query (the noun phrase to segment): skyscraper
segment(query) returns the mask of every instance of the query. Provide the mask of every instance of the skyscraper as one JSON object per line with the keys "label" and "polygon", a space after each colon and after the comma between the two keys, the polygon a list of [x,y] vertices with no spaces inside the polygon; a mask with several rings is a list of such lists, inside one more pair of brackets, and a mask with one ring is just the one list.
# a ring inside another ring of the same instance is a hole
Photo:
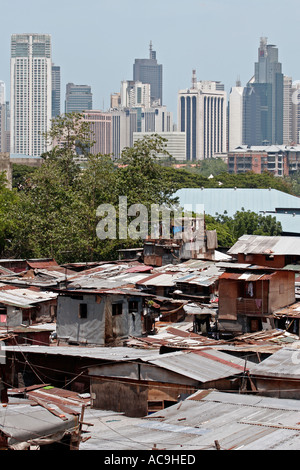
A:
{"label": "skyscraper", "polygon": [[6,89],[5,84],[3,81],[0,81],[0,105],[5,104]]}
{"label": "skyscraper", "polygon": [[156,51],[153,51],[152,46],[152,42],[150,42],[149,57],[148,59],[135,59],[135,62],[133,66],[133,81],[139,81],[145,84],[150,84],[151,104],[155,102],[161,105],[163,104],[163,83],[163,69],[162,65],[157,63],[156,55]]}
{"label": "skyscraper", "polygon": [[[255,64],[255,73],[253,78],[248,83],[245,89],[245,100],[244,104],[246,108],[244,115],[245,118],[244,127],[246,134],[244,143],[248,145],[253,145],[274,144],[281,145],[283,142],[283,79],[282,66],[278,59],[278,49],[273,45],[267,43],[267,38],[261,37],[258,52],[258,60]],[[255,102],[256,109],[247,109],[247,106],[253,107]],[[254,114],[261,124],[258,126],[259,122],[253,120]],[[247,140],[254,138],[255,134],[255,140]]]}
{"label": "skyscraper", "polygon": [[5,91],[5,83],[2,81],[0,81],[0,152],[4,152],[9,151],[6,144],[7,140],[7,109],[5,99],[6,96]]}
{"label": "skyscraper", "polygon": [[61,84],[60,67],[53,64],[52,67],[52,117],[54,118],[59,115],[60,115],[61,97]]}
{"label": "skyscraper", "polygon": [[243,98],[244,86],[243,88],[238,80],[236,86],[231,89],[229,97],[229,150],[232,150],[243,143]]}
{"label": "skyscraper", "polygon": [[224,85],[219,82],[209,81],[203,81],[197,82],[193,74],[193,83],[191,88],[184,90],[180,90],[178,96],[178,131],[186,133],[186,160],[200,160],[213,157],[217,154],[222,153],[226,151],[227,120],[226,117],[227,112],[226,107],[226,93],[224,90]]}
{"label": "skyscraper", "polygon": [[65,109],[65,113],[78,112],[88,111],[93,109],[91,87],[88,85],[77,85],[69,82],[66,86]]}
{"label": "skyscraper", "polygon": [[250,146],[271,145],[273,141],[272,132],[272,85],[268,83],[256,83],[253,79],[248,82],[244,90],[243,101],[243,143]]}
{"label": "skyscraper", "polygon": [[127,108],[138,107],[150,107],[151,102],[150,91],[150,84],[143,84],[142,82],[126,81],[122,81],[121,86],[121,91],[120,95],[121,101],[121,107]]}
{"label": "skyscraper", "polygon": [[88,111],[83,113],[85,122],[89,123],[91,131],[91,140],[95,142],[89,151],[93,154],[112,154],[112,116],[108,113],[100,111],[95,110],[93,111]]}
{"label": "skyscraper", "polygon": [[48,149],[43,134],[49,130],[51,123],[52,109],[52,83],[51,37],[47,34],[29,34],[12,34],[11,39],[11,134],[11,152],[24,154],[34,156],[39,156]]}
{"label": "skyscraper", "polygon": [[296,81],[292,83],[292,139],[293,143],[299,144],[300,142],[300,81]]}
{"label": "skyscraper", "polygon": [[290,145],[293,140],[293,122],[292,93],[293,91],[292,86],[292,78],[290,77],[284,76],[283,93],[283,145]]}

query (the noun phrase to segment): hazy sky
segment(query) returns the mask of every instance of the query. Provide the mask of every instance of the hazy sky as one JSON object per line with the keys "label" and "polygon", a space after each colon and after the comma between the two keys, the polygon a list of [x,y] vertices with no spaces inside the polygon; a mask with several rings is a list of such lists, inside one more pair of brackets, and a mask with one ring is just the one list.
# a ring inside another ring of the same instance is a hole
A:
{"label": "hazy sky", "polygon": [[279,58],[283,66],[283,73],[300,81],[300,46],[298,22],[300,17],[300,0],[250,0],[181,0],[50,0],[1,0],[0,7],[1,22],[0,35],[0,80],[5,81],[9,98],[10,54],[10,38],[13,33],[49,33],[52,37],[52,52],[53,62],[61,67],[62,92],[62,112],[66,83],[87,84],[92,86],[94,109],[108,109],[111,93],[120,91],[120,81],[133,79],[133,64],[135,58],[148,58],[150,39],[157,54],[157,61],[163,65],[163,91],[164,103],[174,115],[174,121],[177,122],[177,94],[179,89],[187,88],[191,85],[192,70],[196,69],[197,80],[215,80],[223,82],[228,93],[239,75],[243,86],[253,76],[260,36],[266,36],[269,43],[279,47]]}

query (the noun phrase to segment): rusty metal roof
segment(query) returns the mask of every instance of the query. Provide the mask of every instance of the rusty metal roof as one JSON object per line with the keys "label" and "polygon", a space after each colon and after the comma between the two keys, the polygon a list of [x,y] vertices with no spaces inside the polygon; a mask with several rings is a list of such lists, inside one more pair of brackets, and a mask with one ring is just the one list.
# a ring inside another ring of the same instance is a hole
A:
{"label": "rusty metal roof", "polygon": [[243,281],[252,282],[260,280],[270,280],[272,276],[273,276],[277,273],[276,272],[256,274],[256,273],[247,272],[241,273],[236,273],[226,272],[222,274],[221,273],[220,280],[224,279],[239,280]]}
{"label": "rusty metal roof", "polygon": [[26,260],[26,261],[30,268],[39,268],[43,269],[43,268],[47,269],[49,267],[59,267],[58,263],[53,259],[34,259],[30,260]]}
{"label": "rusty metal roof", "polygon": [[300,318],[300,302],[297,302],[293,304],[279,309],[272,313],[276,317],[287,317]]}

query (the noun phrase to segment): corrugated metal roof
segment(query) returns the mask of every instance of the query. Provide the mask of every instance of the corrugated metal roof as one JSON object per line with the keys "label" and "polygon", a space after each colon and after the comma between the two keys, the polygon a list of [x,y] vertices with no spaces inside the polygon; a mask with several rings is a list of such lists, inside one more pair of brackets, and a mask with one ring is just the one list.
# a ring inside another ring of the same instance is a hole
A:
{"label": "corrugated metal roof", "polygon": [[59,415],[63,414],[60,408],[52,403],[53,413],[40,405],[34,406],[25,402],[24,404],[10,404],[4,408],[0,406],[0,428],[3,433],[9,436],[8,441],[9,446],[19,446],[29,441],[38,442],[41,438],[56,439],[54,436],[62,433],[61,437],[66,430],[73,430],[78,423],[78,416],[64,412],[65,420],[53,414],[54,410]]}
{"label": "corrugated metal roof", "polygon": [[222,352],[214,350],[202,350],[195,352],[180,352],[164,354],[153,360],[148,361],[152,364],[182,375],[186,376],[203,383],[239,374],[243,373],[245,365],[245,361]]}
{"label": "corrugated metal roof", "polygon": [[194,274],[190,274],[182,277],[178,277],[176,280],[176,283],[186,283],[204,286],[209,286],[213,284],[219,279],[219,275],[211,276],[205,276],[204,274],[200,273],[199,274],[195,273]]}
{"label": "corrugated metal roof", "polygon": [[158,273],[147,277],[137,282],[139,285],[152,286],[161,286],[166,287],[175,285],[176,278],[177,279],[180,275],[180,273],[169,274],[163,273]]}
{"label": "corrugated metal roof", "polygon": [[53,259],[46,259],[38,260],[40,259],[35,259],[33,260],[26,260],[27,264],[32,268],[39,268],[43,269],[43,268],[47,269],[49,267],[59,267],[58,263]]}
{"label": "corrugated metal roof", "polygon": [[[136,450],[152,450],[155,444],[157,450],[165,449],[191,452],[195,450],[215,450],[215,440],[219,442],[221,449],[244,450],[299,450],[300,400],[289,400],[210,391],[203,391],[199,393],[197,402],[194,396],[175,405],[143,418],[129,418],[120,413],[91,409],[85,411],[85,419],[95,426],[88,428],[90,439],[80,445],[80,450]],[[201,463],[198,459],[196,463]]]}
{"label": "corrugated metal roof", "polygon": [[278,190],[274,189],[240,188],[182,188],[173,195],[179,198],[179,205],[183,207],[188,204],[192,206],[195,212],[197,205],[203,205],[204,212],[213,216],[226,213],[229,217],[233,217],[236,212],[243,209],[247,211],[249,210],[266,216],[271,215],[281,222],[283,231],[289,233],[300,233],[300,215],[295,215],[294,217],[279,213],[268,214],[267,212],[275,212],[276,208],[300,208],[300,198]]}
{"label": "corrugated metal roof", "polygon": [[83,346],[85,347],[69,346],[44,346],[36,345],[28,346],[19,344],[18,346],[5,346],[1,348],[8,352],[15,352],[39,354],[44,354],[56,356],[67,356],[80,357],[112,361],[122,361],[135,360],[141,358],[150,358],[158,356],[160,352],[155,350],[151,351],[124,347],[91,347]]}
{"label": "corrugated metal roof", "polygon": [[15,288],[17,289],[0,290],[0,303],[5,305],[9,305],[18,307],[23,308],[28,308],[38,303],[48,301],[57,298],[58,294],[50,292],[35,291],[30,289],[19,289]]}
{"label": "corrugated metal roof", "polygon": [[258,376],[266,376],[271,377],[282,378],[283,380],[288,378],[300,380],[300,369],[299,365],[300,359],[300,349],[286,347],[282,348],[260,363],[250,368],[251,375]]}
{"label": "corrugated metal roof", "polygon": [[238,240],[228,251],[231,255],[242,253],[250,255],[250,254],[281,255],[300,255],[300,242],[299,237],[292,237],[286,236],[284,237],[276,236],[244,235],[238,239]]}
{"label": "corrugated metal roof", "polygon": [[293,304],[279,309],[273,312],[273,315],[276,317],[287,317],[300,318],[300,302],[297,302]]}
{"label": "corrugated metal roof", "polygon": [[245,211],[250,210],[258,213],[262,211],[275,211],[276,208],[300,208],[300,198],[278,190],[274,189],[240,188],[181,188],[173,195],[179,198],[179,203],[183,208],[185,204],[191,204],[194,211],[197,204],[203,204],[205,213],[214,216],[217,214],[222,214],[226,211],[228,216],[232,217],[235,213],[243,208]]}
{"label": "corrugated metal roof", "polygon": [[272,276],[273,276],[277,273],[276,272],[265,274],[267,273],[255,274],[250,272],[242,273],[236,273],[226,272],[222,274],[221,275],[219,279],[221,280],[225,279],[238,280],[244,280],[250,282],[254,282],[260,280],[270,280]]}

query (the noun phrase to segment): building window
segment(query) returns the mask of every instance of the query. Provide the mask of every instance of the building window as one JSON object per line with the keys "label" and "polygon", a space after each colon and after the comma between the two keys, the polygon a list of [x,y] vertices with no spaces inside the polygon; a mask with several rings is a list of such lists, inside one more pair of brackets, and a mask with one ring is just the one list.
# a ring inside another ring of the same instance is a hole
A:
{"label": "building window", "polygon": [[129,313],[134,313],[138,312],[138,301],[134,300],[132,300],[128,302],[128,307]]}
{"label": "building window", "polygon": [[84,319],[88,318],[87,317],[87,304],[85,303],[80,303],[79,306],[79,318]]}
{"label": "building window", "polygon": [[121,302],[117,303],[112,304],[112,315],[114,316],[118,315],[122,315],[123,307],[123,303]]}

